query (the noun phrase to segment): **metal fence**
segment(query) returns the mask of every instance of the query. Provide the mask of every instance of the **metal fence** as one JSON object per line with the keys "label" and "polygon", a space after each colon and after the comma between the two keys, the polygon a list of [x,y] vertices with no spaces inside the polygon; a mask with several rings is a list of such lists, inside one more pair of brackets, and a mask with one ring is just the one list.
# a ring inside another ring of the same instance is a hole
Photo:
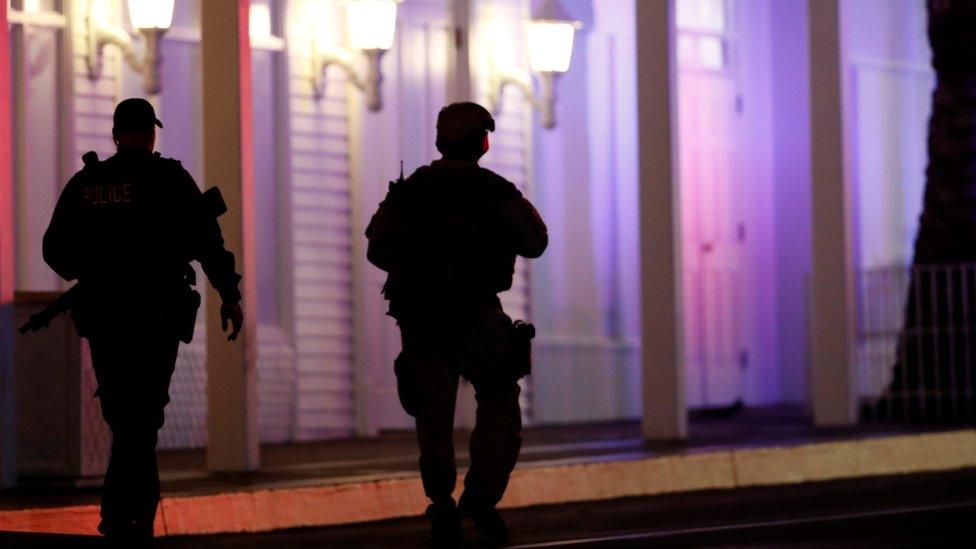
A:
{"label": "metal fence", "polygon": [[857,376],[862,418],[868,420],[954,422],[976,420],[976,403],[973,398],[976,379],[976,264],[947,264],[907,267],[902,266],[867,269],[858,274]]}

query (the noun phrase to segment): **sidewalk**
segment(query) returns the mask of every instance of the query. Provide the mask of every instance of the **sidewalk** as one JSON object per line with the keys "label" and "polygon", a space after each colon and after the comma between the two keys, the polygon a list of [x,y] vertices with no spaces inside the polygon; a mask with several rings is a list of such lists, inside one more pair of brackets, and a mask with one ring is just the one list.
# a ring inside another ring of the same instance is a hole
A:
{"label": "sidewalk", "polygon": [[[514,507],[762,485],[785,484],[889,474],[947,470],[976,466],[976,430],[918,425],[876,425],[839,429],[813,429],[800,410],[779,407],[744,411],[731,418],[692,416],[689,440],[681,443],[649,443],[641,439],[637,422],[527,428],[521,459],[502,506]],[[264,531],[287,528],[340,524],[420,515],[426,506],[416,468],[417,454],[412,432],[395,432],[368,439],[353,439],[264,447],[260,473],[215,476],[205,473],[203,450],[161,454],[163,499],[156,527],[157,535],[174,535]],[[65,490],[27,487],[0,494],[0,530],[94,534],[97,521],[97,488]],[[467,433],[458,433],[459,466],[465,466]]]}

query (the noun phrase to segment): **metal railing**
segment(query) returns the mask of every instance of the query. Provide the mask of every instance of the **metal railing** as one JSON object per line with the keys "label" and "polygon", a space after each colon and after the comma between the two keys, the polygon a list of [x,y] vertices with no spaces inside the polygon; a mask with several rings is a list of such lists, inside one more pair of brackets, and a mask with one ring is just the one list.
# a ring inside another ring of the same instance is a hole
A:
{"label": "metal railing", "polygon": [[976,381],[976,264],[943,264],[906,267],[871,268],[858,273],[857,375],[862,418],[866,420],[921,421],[944,422],[969,421],[976,419],[974,388]]}

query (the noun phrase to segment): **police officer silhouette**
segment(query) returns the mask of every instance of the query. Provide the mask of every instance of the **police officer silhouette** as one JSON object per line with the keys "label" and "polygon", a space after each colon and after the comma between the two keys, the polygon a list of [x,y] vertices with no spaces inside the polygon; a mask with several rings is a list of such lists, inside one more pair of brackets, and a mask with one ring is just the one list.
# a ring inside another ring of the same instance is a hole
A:
{"label": "police officer silhouette", "polygon": [[[509,530],[495,508],[503,494],[520,449],[521,414],[517,379],[524,374],[513,349],[513,323],[502,309],[497,293],[511,288],[516,255],[532,258],[540,256],[548,244],[547,229],[536,210],[509,181],[477,164],[488,149],[488,132],[494,130],[494,120],[486,109],[474,103],[454,103],[443,108],[438,115],[436,146],[444,157],[416,170],[407,180],[395,183],[368,225],[368,260],[389,273],[384,292],[401,332],[402,351],[395,363],[399,397],[406,412],[415,418],[420,451],[420,467],[425,493],[431,501],[427,514],[431,521],[431,539],[436,546],[455,546],[463,540],[461,517],[471,517],[479,534],[498,539],[506,538]],[[453,440],[453,422],[460,375],[469,380],[475,388],[477,401],[476,424],[470,440],[470,467],[464,481],[464,491],[456,506],[452,496],[457,476]]]}
{"label": "police officer silhouette", "polygon": [[127,546],[151,539],[160,490],[155,450],[180,340],[189,341],[200,297],[191,287],[195,280],[189,262],[196,259],[223,300],[220,314],[225,331],[232,324],[229,340],[236,339],[243,322],[234,256],[225,249],[216,214],[181,163],[153,153],[156,127],[163,128],[150,103],[134,97],[116,105],[112,134],[117,147],[116,155],[100,162],[94,152],[84,155],[85,167],[71,178],[60,197],[43,240],[43,258],[64,280],[78,280],[78,294],[72,302],[72,316],[80,335],[89,340],[102,414],[112,433],[111,455],[102,490],[100,533]]}

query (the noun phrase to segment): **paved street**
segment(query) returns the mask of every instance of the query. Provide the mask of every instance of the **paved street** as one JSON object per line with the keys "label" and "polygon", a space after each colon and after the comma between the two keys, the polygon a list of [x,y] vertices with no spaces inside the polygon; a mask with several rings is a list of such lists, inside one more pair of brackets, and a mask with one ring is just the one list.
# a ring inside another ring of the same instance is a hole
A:
{"label": "paved street", "polygon": [[[514,532],[509,547],[689,547],[710,546],[739,547],[827,546],[836,547],[897,547],[970,546],[976,527],[976,469],[961,472],[867,479],[778,488],[697,493],[506,511],[505,516]],[[156,545],[162,548],[228,547],[232,548],[307,547],[425,547],[426,525],[422,519],[408,519],[362,525],[259,534],[161,539]],[[0,534],[1,547],[101,547],[97,538]],[[468,540],[471,547],[493,547],[469,531]]]}

